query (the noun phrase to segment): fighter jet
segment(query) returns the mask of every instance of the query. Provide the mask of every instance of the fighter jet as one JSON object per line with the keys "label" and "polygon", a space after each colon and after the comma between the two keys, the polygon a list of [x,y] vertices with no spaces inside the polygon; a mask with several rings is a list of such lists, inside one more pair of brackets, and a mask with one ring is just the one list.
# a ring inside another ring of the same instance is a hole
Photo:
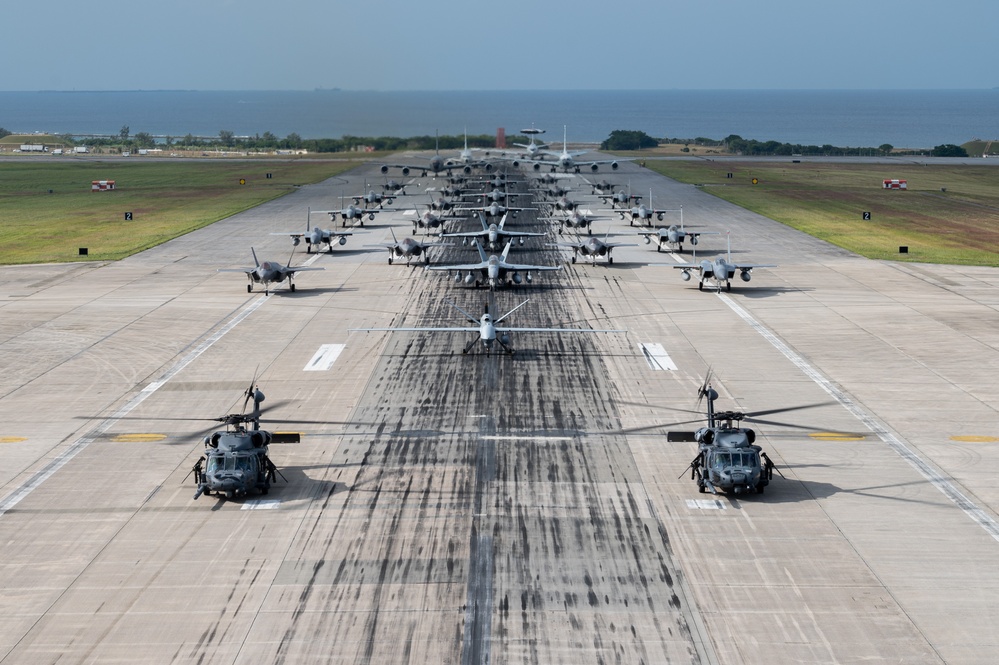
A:
{"label": "fighter jet", "polygon": [[502,205],[496,202],[493,202],[488,205],[482,206],[461,207],[456,208],[456,212],[481,212],[490,217],[506,215],[507,213],[512,211],[515,218],[518,212],[526,210],[534,210],[537,208],[529,207],[518,207]]}
{"label": "fighter jet", "polygon": [[341,200],[341,210],[322,210],[313,212],[329,214],[331,221],[335,222],[337,215],[341,215],[342,225],[345,229],[348,220],[358,220],[359,225],[363,227],[365,216],[369,221],[375,219],[375,214],[381,211],[386,211],[390,209],[376,208],[368,209],[359,207],[353,203],[344,207]]}
{"label": "fighter jet", "polygon": [[[251,250],[256,266],[248,268],[219,268],[217,272],[241,272],[245,273],[249,281],[247,288],[248,293],[252,292],[254,283],[262,284],[265,290],[265,295],[269,295],[269,285],[273,283],[280,283],[287,279],[289,284],[290,291],[294,293],[296,289],[293,279],[297,272],[306,271],[326,270],[322,267],[291,267],[291,256],[287,265],[283,265],[278,262],[269,261],[259,262],[254,250],[251,246]],[[294,253],[293,249],[292,258]]]}
{"label": "fighter jet", "polygon": [[[518,285],[525,281],[529,284],[533,282],[533,272],[554,271],[561,270],[561,266],[544,266],[508,263],[507,258],[512,245],[512,240],[508,241],[501,255],[487,255],[481,244],[476,239],[475,244],[481,259],[480,263],[436,266],[427,266],[427,270],[454,272],[455,283],[463,282],[467,285],[479,285],[485,283],[492,289],[502,285]],[[461,278],[464,271],[465,277]],[[525,273],[522,278],[521,272]]]}
{"label": "fighter jet", "polygon": [[576,229],[586,229],[588,234],[592,234],[590,227],[593,221],[601,218],[591,216],[591,211],[581,209],[577,207],[565,216],[556,218],[559,223],[559,236],[564,233],[565,228]]}
{"label": "fighter jet", "polygon": [[679,253],[683,253],[683,241],[689,237],[691,246],[696,246],[700,235],[714,235],[718,232],[692,232],[685,229],[683,223],[683,210],[680,206],[680,225],[672,224],[667,227],[661,227],[653,231],[639,232],[638,235],[645,237],[645,243],[650,244],[654,237],[657,241],[657,252],[661,252],[664,246],[671,250],[675,249]]}
{"label": "fighter jet", "polygon": [[611,243],[607,242],[609,235],[609,229],[607,234],[603,240],[596,237],[591,236],[584,239],[577,236],[577,241],[570,243],[561,242],[556,244],[556,246],[569,248],[573,250],[573,254],[570,261],[575,264],[577,260],[577,256],[590,257],[593,264],[595,264],[598,257],[606,257],[608,265],[613,264],[612,250],[616,247],[623,246],[636,246],[632,243]]}
{"label": "fighter jet", "polygon": [[383,191],[390,192],[397,192],[404,197],[406,194],[405,190],[406,184],[404,183],[400,183],[393,179],[388,179],[382,186]]}
{"label": "fighter jet", "polygon": [[350,232],[337,232],[331,229],[311,228],[310,221],[312,211],[310,209],[307,218],[307,227],[306,232],[273,232],[269,235],[289,235],[293,240],[293,244],[297,247],[303,238],[307,245],[307,253],[311,253],[311,249],[313,245],[326,245],[330,253],[332,253],[332,247],[335,242],[342,246],[346,244],[347,237],[354,234]]}
{"label": "fighter jet", "polygon": [[512,238],[517,238],[520,245],[524,245],[524,239],[528,237],[544,237],[545,233],[516,232],[504,230],[504,225],[507,219],[507,214],[503,215],[499,223],[487,223],[486,216],[482,211],[478,215],[484,230],[477,231],[450,233],[441,234],[443,238],[458,237],[464,238],[462,244],[466,244],[471,239],[477,239],[483,242],[486,248],[492,251],[498,250],[501,244],[506,240]]}
{"label": "fighter jet", "polygon": [[703,260],[696,265],[696,253],[692,262],[673,266],[674,268],[682,270],[682,277],[683,281],[689,281],[693,270],[698,271],[700,278],[698,288],[703,291],[705,280],[711,280],[720,294],[723,284],[727,291],[731,291],[731,281],[737,270],[743,282],[749,282],[751,278],[751,271],[755,268],[772,268],[778,266],[771,264],[752,264],[732,263],[731,259],[730,236],[729,237],[728,259],[720,256],[713,260]]}
{"label": "fighter jet", "polygon": [[428,332],[477,333],[461,351],[466,355],[477,342],[482,342],[487,355],[491,352],[494,342],[510,355],[515,351],[510,345],[510,333],[623,333],[628,331],[622,330],[613,330],[570,328],[517,328],[497,325],[530,301],[526,300],[493,321],[487,304],[481,319],[470,314],[453,302],[445,301],[465,316],[474,326],[438,327],[414,327],[349,329],[348,332]]}
{"label": "fighter jet", "polygon": [[426,231],[443,227],[445,220],[442,216],[434,212],[433,207],[427,204],[429,208],[420,215],[416,209],[407,210],[402,214],[406,217],[413,217],[413,233],[415,234],[418,228],[422,228]]}
{"label": "fighter jet", "polygon": [[384,195],[376,192],[372,189],[361,195],[356,195],[351,197],[354,205],[360,205],[363,200],[364,209],[368,209],[369,205],[373,207],[383,208],[383,204],[391,205],[394,199],[392,195]]}
{"label": "fighter jet", "polygon": [[652,193],[650,189],[649,206],[640,202],[636,205],[628,209],[623,208],[615,210],[620,216],[622,220],[626,218],[626,215],[630,215],[629,225],[634,226],[635,220],[651,225],[652,218],[656,217],[658,221],[662,221],[668,212],[675,212],[678,210],[666,209],[659,209],[652,207]]}
{"label": "fighter jet", "polygon": [[394,230],[390,229],[393,239],[393,243],[383,243],[377,246],[384,247],[389,250],[389,255],[388,262],[390,266],[395,258],[405,258],[408,266],[412,259],[423,255],[424,263],[429,264],[429,255],[428,250],[433,247],[449,246],[449,243],[424,243],[411,237],[406,237],[400,242],[394,234]]}

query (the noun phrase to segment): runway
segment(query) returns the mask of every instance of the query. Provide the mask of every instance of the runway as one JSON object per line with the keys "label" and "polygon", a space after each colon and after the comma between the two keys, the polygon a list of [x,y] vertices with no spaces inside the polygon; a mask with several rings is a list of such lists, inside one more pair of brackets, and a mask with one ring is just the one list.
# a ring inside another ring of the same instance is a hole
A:
{"label": "runway", "polygon": [[[698,258],[722,253],[730,230],[734,260],[778,264],[720,294],[681,280],[672,255],[657,252],[614,212],[593,223],[593,234],[636,245],[616,248],[613,264],[567,261],[570,253],[534,241],[510,253],[519,262],[564,266],[559,273],[535,273],[533,283],[495,291],[492,311],[501,314],[530,298],[508,321],[513,326],[619,328],[628,333],[514,335],[515,354],[460,353],[472,335],[347,332],[352,328],[465,325],[464,317],[446,300],[479,315],[490,294],[395,260],[373,245],[410,234],[413,223],[400,212],[381,212],[330,253],[306,255],[300,246],[291,263],[326,268],[296,276],[297,291],[246,292],[244,277],[215,270],[252,265],[251,245],[259,257],[287,263],[292,241],[270,233],[301,230],[306,215],[382,179],[376,165],[312,186],[117,263],[0,267],[0,491],[0,663],[702,663],[990,663],[999,645],[999,498],[991,472],[999,463],[995,367],[999,366],[999,269],[869,261],[626,162],[618,172],[592,175],[654,196],[657,207],[682,208],[686,227],[721,234],[701,237]],[[763,495],[699,495],[686,470],[697,446],[666,441],[666,431],[700,427],[696,392],[710,368],[721,409],[754,411],[807,406],[778,416],[795,427],[756,426],[757,439],[781,470]],[[253,377],[264,394],[268,429],[302,432],[300,444],[273,444],[269,453],[283,476],[265,497],[193,499],[192,470],[213,417],[238,410]],[[477,261],[475,251],[458,244],[430,255],[443,263]],[[570,196],[595,212],[605,207],[575,175]],[[395,204],[410,208],[427,200],[428,176]],[[513,231],[545,229],[532,211],[507,224]]]}

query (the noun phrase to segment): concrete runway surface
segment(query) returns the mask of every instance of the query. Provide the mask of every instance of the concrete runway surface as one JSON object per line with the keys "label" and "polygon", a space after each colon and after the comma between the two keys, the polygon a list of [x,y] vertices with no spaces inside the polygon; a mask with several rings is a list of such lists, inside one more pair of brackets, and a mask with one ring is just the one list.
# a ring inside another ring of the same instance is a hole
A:
{"label": "concrete runway surface", "polygon": [[[657,207],[683,208],[685,225],[721,235],[701,237],[698,258],[723,253],[728,230],[736,261],[780,264],[721,294],[681,280],[674,257],[647,244],[614,212],[593,223],[593,234],[636,245],[614,250],[614,264],[567,261],[570,253],[532,239],[510,259],[565,268],[491,295],[364,247],[411,234],[411,222],[400,212],[383,212],[331,253],[306,255],[301,244],[292,261],[326,269],[297,276],[297,291],[246,292],[243,276],[215,270],[252,265],[251,245],[261,259],[286,262],[293,245],[273,232],[303,230],[306,210],[339,207],[339,195],[382,183],[376,166],[312,186],[117,263],[0,267],[0,663],[932,663],[992,663],[999,645],[999,495],[994,477],[999,464],[999,269],[871,262],[626,162],[618,172],[586,175],[654,196]],[[763,495],[700,495],[685,469],[697,450],[693,443],[666,443],[666,430],[698,428],[697,390],[710,367],[720,409],[749,411],[809,407],[773,416],[796,426],[758,425],[758,442],[782,470]],[[238,410],[253,376],[263,393],[267,429],[302,432],[300,444],[272,444],[270,454],[283,476],[267,496],[193,498],[192,470],[213,417]],[[448,300],[477,315],[491,298],[496,316],[529,299],[505,324],[622,329],[626,334],[524,334],[511,338],[516,354],[460,353],[472,334],[348,333],[350,327],[465,325]],[[475,251],[459,244],[432,253],[434,263],[477,261]],[[594,211],[605,207],[575,175],[570,196]],[[547,230],[539,214],[528,210],[507,224],[512,230]],[[410,208],[427,200],[428,176],[393,205]]]}

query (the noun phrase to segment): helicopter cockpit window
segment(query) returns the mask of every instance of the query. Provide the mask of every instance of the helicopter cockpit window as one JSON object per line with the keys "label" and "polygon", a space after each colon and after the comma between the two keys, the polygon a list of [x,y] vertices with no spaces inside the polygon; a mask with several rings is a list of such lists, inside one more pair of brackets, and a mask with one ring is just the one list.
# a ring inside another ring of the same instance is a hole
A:
{"label": "helicopter cockpit window", "polygon": [[728,453],[716,453],[713,466],[717,469],[721,469],[731,465],[731,455]]}
{"label": "helicopter cockpit window", "polygon": [[207,461],[206,472],[210,473],[224,468],[224,458],[220,456],[210,456]]}

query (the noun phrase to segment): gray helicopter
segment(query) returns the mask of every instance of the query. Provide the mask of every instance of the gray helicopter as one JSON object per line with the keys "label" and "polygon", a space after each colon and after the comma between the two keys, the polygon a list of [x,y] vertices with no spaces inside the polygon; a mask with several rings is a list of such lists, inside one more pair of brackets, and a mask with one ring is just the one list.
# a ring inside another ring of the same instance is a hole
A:
{"label": "gray helicopter", "polygon": [[736,495],[752,493],[762,494],[772,478],[775,470],[783,477],[780,471],[759,445],[755,445],[756,434],[753,429],[739,426],[740,421],[751,418],[754,422],[782,426],[786,423],[762,420],[758,416],[809,407],[791,407],[751,413],[728,411],[716,412],[713,405],[719,394],[710,386],[710,372],[698,391],[698,401],[707,398],[707,426],[692,432],[669,431],[666,440],[673,442],[698,442],[698,453],[688,466],[691,472],[691,478],[697,482],[699,492],[703,493],[708,490],[717,495],[718,490]]}
{"label": "gray helicopter", "polygon": [[[209,495],[215,494],[226,499],[242,498],[251,494],[268,494],[271,483],[275,481],[279,472],[268,456],[268,446],[273,438],[270,432],[260,430],[259,423],[261,412],[260,405],[265,399],[264,394],[251,383],[250,388],[246,391],[242,413],[229,414],[214,419],[227,425],[225,431],[217,431],[204,438],[205,453],[195,464],[192,470],[197,488],[194,499],[198,499],[202,494]],[[249,413],[244,413],[251,397],[253,401],[253,410]]]}

